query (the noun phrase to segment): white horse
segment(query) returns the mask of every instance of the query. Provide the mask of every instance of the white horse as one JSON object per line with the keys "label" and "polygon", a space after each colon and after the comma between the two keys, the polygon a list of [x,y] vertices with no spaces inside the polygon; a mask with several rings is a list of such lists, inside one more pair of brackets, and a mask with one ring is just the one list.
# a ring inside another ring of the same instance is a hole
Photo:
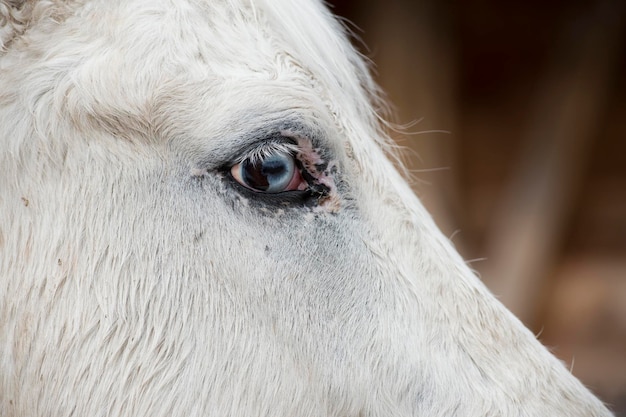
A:
{"label": "white horse", "polygon": [[342,27],[319,1],[303,0],[0,0],[0,415],[4,417],[58,416],[610,416],[610,412],[485,289],[437,228],[385,154],[389,146],[379,120],[380,102],[364,61],[350,45]]}

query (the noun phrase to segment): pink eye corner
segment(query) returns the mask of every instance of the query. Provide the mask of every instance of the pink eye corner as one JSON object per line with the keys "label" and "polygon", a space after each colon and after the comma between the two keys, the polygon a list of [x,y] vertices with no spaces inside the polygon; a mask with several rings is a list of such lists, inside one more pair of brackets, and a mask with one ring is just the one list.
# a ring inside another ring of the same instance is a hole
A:
{"label": "pink eye corner", "polygon": [[241,185],[256,192],[273,194],[291,191],[302,191],[309,188],[309,184],[303,179],[302,175],[293,155],[281,152],[275,152],[268,155],[258,157],[254,159],[250,158],[244,160],[232,166],[230,172],[233,178]]}

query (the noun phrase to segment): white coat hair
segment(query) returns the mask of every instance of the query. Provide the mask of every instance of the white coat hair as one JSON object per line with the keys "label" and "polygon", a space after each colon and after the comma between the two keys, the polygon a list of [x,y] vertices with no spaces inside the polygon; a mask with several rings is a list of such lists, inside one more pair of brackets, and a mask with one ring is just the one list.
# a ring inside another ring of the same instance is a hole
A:
{"label": "white coat hair", "polygon": [[383,106],[364,59],[352,48],[344,29],[319,0],[0,0],[0,415],[4,417],[68,416],[482,416],[610,416],[610,412],[486,289],[442,235],[389,158],[389,144],[380,114]]}

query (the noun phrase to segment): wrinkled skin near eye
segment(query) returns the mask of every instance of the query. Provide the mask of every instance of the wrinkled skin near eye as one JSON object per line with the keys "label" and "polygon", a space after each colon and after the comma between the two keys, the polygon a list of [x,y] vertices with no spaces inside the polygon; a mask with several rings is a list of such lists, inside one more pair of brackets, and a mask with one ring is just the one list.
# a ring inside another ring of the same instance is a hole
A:
{"label": "wrinkled skin near eye", "polygon": [[273,153],[253,159],[249,158],[233,166],[230,171],[232,176],[237,182],[245,187],[257,192],[268,193],[277,193],[289,191],[303,190],[307,188],[308,184],[302,177],[293,155],[277,151]]}

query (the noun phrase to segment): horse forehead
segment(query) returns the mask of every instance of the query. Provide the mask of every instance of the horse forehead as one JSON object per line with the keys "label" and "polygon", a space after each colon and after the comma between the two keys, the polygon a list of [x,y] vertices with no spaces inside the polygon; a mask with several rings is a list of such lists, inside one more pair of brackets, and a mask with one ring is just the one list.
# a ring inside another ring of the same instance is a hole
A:
{"label": "horse forehead", "polygon": [[[236,1],[193,1],[118,1],[113,5],[99,1],[86,3],[73,19],[71,30],[80,32],[80,36],[66,35],[67,43],[78,43],[73,47],[56,47],[60,54],[70,53],[84,60],[73,70],[75,83],[101,104],[110,99],[112,107],[150,101],[153,108],[163,106],[163,113],[206,111],[203,106],[224,109],[230,105],[238,108],[267,107],[277,103],[294,108],[313,108],[333,114],[339,112],[330,107],[342,108],[345,113],[363,93],[351,62],[344,49],[347,45],[326,10],[316,1]],[[120,94],[126,103],[119,99]]]}
{"label": "horse forehead", "polygon": [[[119,48],[127,48],[127,52],[137,52],[137,59],[153,57],[165,66],[180,63],[189,65],[198,64],[201,71],[209,70],[214,73],[234,76],[238,72],[249,70],[258,71],[269,65],[272,56],[277,52],[269,40],[270,27],[254,15],[250,7],[241,2],[204,2],[194,3],[183,1],[169,4],[137,2],[123,3],[117,11],[117,21],[113,28],[118,32]],[[183,70],[192,71],[199,67],[189,66]]]}
{"label": "horse forehead", "polygon": [[[145,66],[158,65],[161,72],[172,70],[182,70],[192,75],[207,74],[229,78],[262,74],[277,77],[280,72],[298,65],[312,71],[303,61],[303,44],[307,43],[310,53],[322,50],[329,52],[332,45],[323,45],[320,36],[307,30],[306,26],[327,26],[324,15],[319,13],[307,13],[307,19],[303,19],[303,12],[297,9],[296,4],[301,2],[285,2],[278,0],[268,3],[261,1],[182,1],[170,2],[157,0],[149,2],[138,0],[119,2],[115,8],[98,2],[87,4],[77,21],[89,39],[94,33],[99,39],[91,45],[98,45],[100,53],[109,50],[122,54],[125,60],[135,61]],[[319,11],[315,1],[306,1],[313,11]]]}

